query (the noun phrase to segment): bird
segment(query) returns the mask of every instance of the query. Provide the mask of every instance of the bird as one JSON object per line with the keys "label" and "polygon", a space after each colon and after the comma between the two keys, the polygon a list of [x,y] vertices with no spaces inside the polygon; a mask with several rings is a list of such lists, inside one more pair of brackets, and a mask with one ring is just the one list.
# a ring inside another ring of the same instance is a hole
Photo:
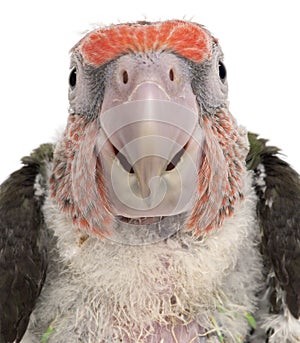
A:
{"label": "bird", "polygon": [[282,158],[280,149],[270,145],[267,140],[241,126],[229,110],[227,71],[219,41],[204,26],[192,21],[174,19],[163,21],[141,21],[100,26],[88,32],[70,51],[69,106],[66,128],[54,143],[43,143],[22,160],[23,166],[2,183],[0,193],[0,343],[7,343],[108,343],[112,342],[177,343],[295,343],[300,341],[300,187],[299,174]]}

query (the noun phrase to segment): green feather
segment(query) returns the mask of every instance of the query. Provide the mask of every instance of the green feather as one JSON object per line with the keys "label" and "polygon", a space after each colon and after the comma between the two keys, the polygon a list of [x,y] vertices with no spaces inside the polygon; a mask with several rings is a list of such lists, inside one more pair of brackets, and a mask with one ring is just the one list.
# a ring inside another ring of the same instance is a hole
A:
{"label": "green feather", "polygon": [[220,328],[215,318],[213,317],[211,317],[211,321],[216,331],[218,338],[221,343],[224,343],[224,338]]}
{"label": "green feather", "polygon": [[21,160],[24,165],[29,165],[33,164],[39,166],[39,171],[45,178],[46,168],[46,162],[52,161],[53,157],[53,154],[55,146],[53,144],[47,143],[46,144],[42,144],[30,154],[30,156],[23,157]]}
{"label": "green feather", "polygon": [[266,145],[268,141],[266,139],[258,138],[258,135],[253,133],[249,132],[248,137],[250,148],[246,161],[248,169],[255,170],[261,162],[261,155],[263,154],[267,154],[276,155],[280,150],[276,147],[272,146],[268,146]]}
{"label": "green feather", "polygon": [[53,331],[53,328],[50,324],[46,331],[43,335],[41,341],[41,343],[46,343],[48,340]]}
{"label": "green feather", "polygon": [[256,329],[256,325],[257,326],[255,318],[250,314],[249,313],[245,313],[245,315],[247,319],[250,326],[254,329]]}

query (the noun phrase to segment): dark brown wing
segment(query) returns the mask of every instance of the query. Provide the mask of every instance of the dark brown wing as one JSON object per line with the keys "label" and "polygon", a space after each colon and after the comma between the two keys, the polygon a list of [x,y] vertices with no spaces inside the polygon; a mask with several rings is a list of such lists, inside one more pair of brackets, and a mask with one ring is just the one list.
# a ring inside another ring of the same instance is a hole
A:
{"label": "dark brown wing", "polygon": [[[44,199],[43,188],[45,184],[42,174],[44,166],[43,162],[45,158],[51,157],[52,151],[51,145],[43,145],[33,153],[30,157],[23,159],[24,167],[14,173],[1,185],[0,192],[0,343],[19,342],[26,331],[30,316],[40,292],[45,279],[47,266],[47,235],[41,210]],[[35,184],[39,174],[39,191],[35,193]]]}
{"label": "dark brown wing", "polygon": [[[300,184],[299,175],[284,161],[278,157],[278,149],[274,147],[268,147],[265,140],[257,139],[257,135],[249,134],[251,149],[247,160],[249,168],[254,170],[256,183],[255,184],[256,190],[260,200],[257,209],[262,232],[262,251],[265,258],[266,264],[275,275],[275,283],[270,287],[273,287],[273,295],[270,300],[271,304],[270,311],[274,313],[278,313],[283,310],[283,304],[286,303],[291,314],[296,318],[300,318]],[[283,291],[284,300],[280,295],[277,291],[279,286]]]}

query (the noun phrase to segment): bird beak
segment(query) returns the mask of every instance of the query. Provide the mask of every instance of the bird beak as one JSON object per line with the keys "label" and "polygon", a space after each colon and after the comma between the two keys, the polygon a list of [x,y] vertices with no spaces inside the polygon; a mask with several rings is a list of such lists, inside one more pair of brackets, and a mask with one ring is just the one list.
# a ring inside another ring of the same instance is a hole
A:
{"label": "bird beak", "polygon": [[165,91],[155,82],[143,82],[136,87],[127,101],[116,106],[102,109],[100,116],[100,125],[103,133],[100,157],[104,172],[114,213],[130,218],[171,215],[181,213],[187,210],[193,198],[198,172],[198,152],[202,135],[199,131],[197,106],[187,107],[171,100]]}

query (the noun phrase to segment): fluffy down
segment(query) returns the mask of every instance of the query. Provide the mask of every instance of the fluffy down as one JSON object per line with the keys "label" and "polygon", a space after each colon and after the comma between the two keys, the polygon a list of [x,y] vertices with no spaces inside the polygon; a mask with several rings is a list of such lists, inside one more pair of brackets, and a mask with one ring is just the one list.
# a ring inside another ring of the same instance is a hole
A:
{"label": "fluffy down", "polygon": [[179,324],[185,324],[188,329],[196,324],[206,331],[212,342],[216,339],[215,334],[220,330],[229,342],[239,342],[246,334],[249,328],[247,314],[255,310],[255,293],[260,277],[260,258],[257,252],[257,227],[253,217],[256,199],[248,181],[245,186],[245,200],[237,207],[234,215],[230,218],[226,218],[222,230],[204,235],[199,241],[187,232],[180,233],[159,244],[140,246],[120,245],[108,240],[86,238],[80,242],[69,221],[59,213],[56,205],[49,199],[46,204],[47,212],[47,222],[59,238],[58,243],[60,257],[54,256],[55,266],[52,270],[38,306],[35,312],[36,322],[32,321],[31,330],[41,336],[51,323],[53,331],[48,342],[121,342],[153,342],[152,333],[160,328],[162,337],[169,331],[169,336],[165,336],[165,342],[173,342],[172,333],[180,335]]}

